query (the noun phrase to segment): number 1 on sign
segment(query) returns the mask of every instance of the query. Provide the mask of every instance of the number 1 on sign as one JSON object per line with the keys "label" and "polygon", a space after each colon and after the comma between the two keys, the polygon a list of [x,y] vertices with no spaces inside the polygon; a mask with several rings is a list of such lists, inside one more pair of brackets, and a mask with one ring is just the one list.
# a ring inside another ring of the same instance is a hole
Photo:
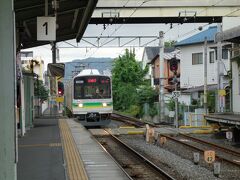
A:
{"label": "number 1 on sign", "polygon": [[48,22],[46,22],[43,24],[43,28],[45,25],[45,34],[48,35]]}

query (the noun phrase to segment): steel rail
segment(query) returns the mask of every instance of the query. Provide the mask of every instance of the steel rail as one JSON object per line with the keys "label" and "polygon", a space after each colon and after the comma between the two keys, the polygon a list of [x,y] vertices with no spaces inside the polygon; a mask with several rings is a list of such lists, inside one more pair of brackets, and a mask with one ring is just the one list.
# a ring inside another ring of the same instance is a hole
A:
{"label": "steel rail", "polygon": [[[179,140],[174,138],[167,135],[165,135],[161,134],[161,136],[165,137],[180,144],[182,144],[196,150],[202,152],[200,153],[204,153],[205,150],[197,147],[193,145],[189,144],[185,142],[183,142]],[[221,160],[232,164],[239,167],[240,165],[240,163],[227,159],[218,155],[215,155],[215,157],[219,160]]]}
{"label": "steel rail", "polygon": [[120,144],[126,148],[128,150],[143,160],[155,170],[160,173],[163,177],[169,180],[175,180],[175,178],[174,178],[166,172],[152,162],[148,159],[132,148],[118,138],[109,132],[109,131],[105,129],[103,130],[111,136],[109,137],[112,137],[114,141]]}
{"label": "steel rail", "polygon": [[182,137],[188,138],[192,140],[206,145],[211,146],[215,148],[223,151],[227,153],[231,153],[233,155],[240,157],[240,152],[224,147],[210,142],[208,142],[204,140],[194,137],[184,134],[180,133],[180,136],[184,136]]}
{"label": "steel rail", "polygon": [[123,115],[116,113],[112,113],[111,115],[111,119],[112,119],[128,123],[132,125],[134,125],[138,127],[141,127],[147,125],[145,124],[149,124],[154,127],[158,127],[154,124],[149,122],[143,122],[136,118],[131,117],[124,115]]}

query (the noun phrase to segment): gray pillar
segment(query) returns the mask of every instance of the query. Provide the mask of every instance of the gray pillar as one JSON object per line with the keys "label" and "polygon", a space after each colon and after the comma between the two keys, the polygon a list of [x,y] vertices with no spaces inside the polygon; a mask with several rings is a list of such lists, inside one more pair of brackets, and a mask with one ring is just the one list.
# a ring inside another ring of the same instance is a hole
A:
{"label": "gray pillar", "polygon": [[207,59],[207,54],[208,56],[207,49],[207,37],[205,37],[204,46],[204,110],[206,115],[208,113],[207,98],[207,62],[208,64]]}
{"label": "gray pillar", "polygon": [[159,44],[160,48],[159,55],[159,71],[160,75],[159,80],[159,99],[160,115],[160,122],[164,122],[165,121],[164,117],[165,119],[165,111],[164,94],[164,79],[165,81],[164,72],[164,33],[165,32],[161,31],[159,33]]}
{"label": "gray pillar", "polygon": [[[218,105],[217,108],[218,106],[217,112],[224,112],[225,110],[225,96],[220,96],[219,94],[219,90],[223,90],[224,89],[223,78],[224,75],[223,70],[222,53],[222,45],[220,40],[218,43],[217,41],[217,74],[218,90],[217,96],[218,98],[218,102],[217,100]],[[222,31],[221,23],[218,23],[218,33],[221,33]]]}
{"label": "gray pillar", "polygon": [[15,38],[14,23],[13,0],[1,0],[0,3],[0,82],[1,86],[0,91],[0,143],[0,180],[16,180],[16,137],[15,106],[15,91],[16,87],[15,78]]}
{"label": "gray pillar", "polygon": [[56,41],[52,42],[52,63],[54,63],[55,65],[56,61],[56,42],[54,42]]}

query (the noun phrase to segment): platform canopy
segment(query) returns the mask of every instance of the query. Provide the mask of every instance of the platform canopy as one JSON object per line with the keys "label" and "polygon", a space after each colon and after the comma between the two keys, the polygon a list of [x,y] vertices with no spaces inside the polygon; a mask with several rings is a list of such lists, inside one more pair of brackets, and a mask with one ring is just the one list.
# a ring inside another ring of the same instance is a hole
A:
{"label": "platform canopy", "polygon": [[48,66],[48,75],[52,77],[64,77],[65,68],[65,64],[63,63],[49,63]]}
{"label": "platform canopy", "polygon": [[215,37],[215,41],[218,42],[223,41],[227,41],[236,43],[240,43],[240,26],[238,26],[233,28],[232,28],[222,32],[223,33],[217,33]]}
{"label": "platform canopy", "polygon": [[23,49],[42,45],[51,43],[48,41],[37,41],[37,17],[46,15],[46,6],[48,10],[47,12],[48,16],[53,16],[56,14],[56,21],[57,25],[56,36],[56,42],[58,42],[71,39],[75,39],[79,42],[82,37],[90,20],[97,3],[97,0],[56,0],[58,3],[58,7],[56,13],[55,13],[54,9],[52,5],[53,0],[14,0],[14,5],[16,24],[16,28],[20,35],[20,42]]}

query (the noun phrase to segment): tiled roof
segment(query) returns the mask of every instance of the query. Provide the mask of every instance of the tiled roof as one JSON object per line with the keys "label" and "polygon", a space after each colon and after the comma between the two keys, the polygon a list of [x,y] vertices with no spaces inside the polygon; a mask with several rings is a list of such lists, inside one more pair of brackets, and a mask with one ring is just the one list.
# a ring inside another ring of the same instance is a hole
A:
{"label": "tiled roof", "polygon": [[203,31],[188,38],[178,42],[174,45],[177,47],[178,46],[182,46],[194,44],[200,43],[204,42],[205,38],[206,37],[207,37],[207,41],[214,41],[215,35],[217,32],[217,26],[210,26],[208,29]]}
{"label": "tiled roof", "polygon": [[[152,60],[157,56],[158,56],[160,48],[158,47],[145,47],[145,50],[147,57],[148,60]],[[170,59],[176,55],[178,59],[179,54],[179,50],[176,51],[173,47],[171,48],[164,48],[164,59]]]}
{"label": "tiled roof", "polygon": [[147,56],[147,59],[150,60],[154,59],[159,53],[160,48],[158,47],[145,47],[145,51]]}

